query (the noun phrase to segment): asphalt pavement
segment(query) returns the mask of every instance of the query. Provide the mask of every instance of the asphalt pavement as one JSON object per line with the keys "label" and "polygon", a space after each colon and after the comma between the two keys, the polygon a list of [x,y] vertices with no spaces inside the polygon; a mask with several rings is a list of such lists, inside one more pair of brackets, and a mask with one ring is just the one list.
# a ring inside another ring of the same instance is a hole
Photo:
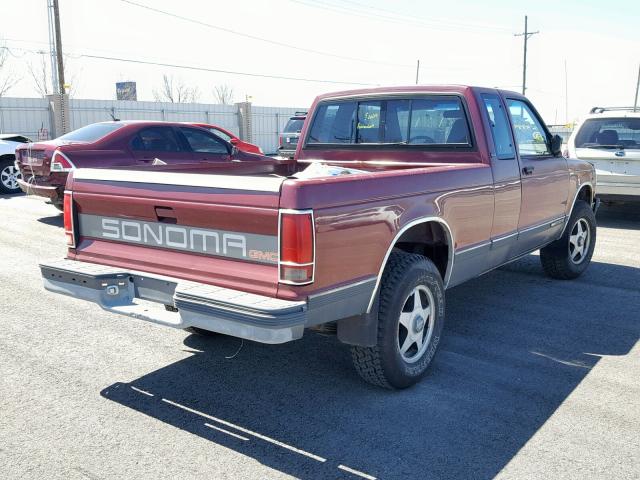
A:
{"label": "asphalt pavement", "polygon": [[0,195],[1,300],[0,311],[0,478],[7,479],[155,479],[159,478],[268,479],[380,478],[385,479],[640,479],[640,207],[603,208],[598,216],[599,226],[595,257],[587,272],[576,281],[557,281],[545,277],[535,254],[448,291],[445,335],[428,376],[414,388],[394,393],[363,384],[351,366],[349,349],[328,335],[308,334],[300,341],[272,347],[225,337],[204,337],[110,314],[91,304],[46,292],[41,285],[38,261],[62,257],[65,251],[61,214],[38,198]]}

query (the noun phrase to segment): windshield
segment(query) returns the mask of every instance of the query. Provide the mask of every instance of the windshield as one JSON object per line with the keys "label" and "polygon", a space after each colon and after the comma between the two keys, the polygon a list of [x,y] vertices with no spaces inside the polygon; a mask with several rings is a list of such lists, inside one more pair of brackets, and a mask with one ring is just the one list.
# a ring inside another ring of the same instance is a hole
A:
{"label": "windshield", "polygon": [[304,120],[302,119],[290,119],[286,125],[283,132],[286,133],[300,133],[303,126]]}
{"label": "windshield", "polygon": [[575,140],[575,144],[576,148],[611,148],[640,149],[640,118],[604,118],[600,119],[592,119],[586,120],[577,134]]}
{"label": "windshield", "polygon": [[94,142],[102,138],[108,134],[124,126],[123,123],[98,123],[85,126],[61,136],[57,139],[72,142],[84,142],[89,143]]}

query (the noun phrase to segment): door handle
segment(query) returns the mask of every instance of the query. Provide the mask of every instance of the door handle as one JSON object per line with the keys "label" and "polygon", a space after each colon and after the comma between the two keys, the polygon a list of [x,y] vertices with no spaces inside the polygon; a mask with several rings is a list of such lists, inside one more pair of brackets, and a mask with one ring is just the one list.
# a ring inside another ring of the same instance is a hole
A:
{"label": "door handle", "polygon": [[522,173],[525,175],[529,175],[533,174],[535,167],[530,166],[526,166],[522,168]]}

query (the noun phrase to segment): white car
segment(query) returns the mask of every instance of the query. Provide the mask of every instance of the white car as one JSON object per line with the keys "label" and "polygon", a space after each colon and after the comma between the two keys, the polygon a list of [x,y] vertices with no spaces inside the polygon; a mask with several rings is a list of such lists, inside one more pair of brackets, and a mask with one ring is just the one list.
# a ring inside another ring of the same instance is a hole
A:
{"label": "white car", "polygon": [[31,141],[28,137],[14,134],[0,134],[0,193],[11,194],[21,192],[17,182],[21,176],[20,172],[15,165],[15,151],[17,147],[25,143],[30,143]]}
{"label": "white car", "polygon": [[599,198],[604,201],[640,201],[640,107],[635,112],[633,108],[607,108],[595,107],[576,126],[568,141],[566,155],[570,158],[577,158],[589,161],[596,167],[597,181],[596,192]]}

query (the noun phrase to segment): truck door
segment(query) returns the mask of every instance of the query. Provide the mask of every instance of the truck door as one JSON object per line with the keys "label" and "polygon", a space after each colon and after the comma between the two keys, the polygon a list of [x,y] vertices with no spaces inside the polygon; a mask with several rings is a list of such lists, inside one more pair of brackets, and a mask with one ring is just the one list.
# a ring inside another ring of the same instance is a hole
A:
{"label": "truck door", "polygon": [[510,98],[505,99],[509,111],[514,139],[516,143],[522,182],[522,200],[518,226],[518,248],[521,254],[536,249],[559,235],[564,226],[565,214],[568,199],[569,175],[566,159],[562,156],[554,157],[550,150],[550,135],[534,108],[523,98]]}
{"label": "truck door", "polygon": [[489,136],[488,140],[494,184],[494,199],[495,205],[493,222],[491,234],[491,245],[488,262],[490,268],[503,264],[515,255],[517,251],[518,227],[522,194],[520,168],[516,154],[516,150],[505,105],[499,95],[495,93],[480,93],[480,105],[483,112],[485,130]]}

